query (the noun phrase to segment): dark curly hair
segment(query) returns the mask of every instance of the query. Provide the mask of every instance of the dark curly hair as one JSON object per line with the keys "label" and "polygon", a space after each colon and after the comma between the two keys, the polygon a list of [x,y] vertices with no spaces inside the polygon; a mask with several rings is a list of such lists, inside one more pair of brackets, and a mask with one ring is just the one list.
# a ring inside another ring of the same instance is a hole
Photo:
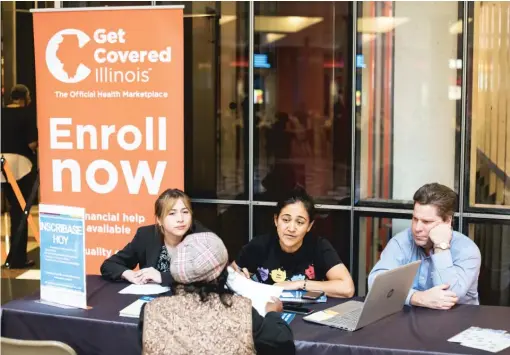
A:
{"label": "dark curly hair", "polygon": [[172,294],[177,294],[177,291],[180,289],[187,293],[194,293],[199,295],[202,302],[208,302],[210,294],[218,294],[223,305],[229,308],[232,304],[232,296],[234,293],[226,285],[228,277],[227,265],[221,273],[215,280],[208,282],[197,282],[189,284],[172,283],[171,288]]}

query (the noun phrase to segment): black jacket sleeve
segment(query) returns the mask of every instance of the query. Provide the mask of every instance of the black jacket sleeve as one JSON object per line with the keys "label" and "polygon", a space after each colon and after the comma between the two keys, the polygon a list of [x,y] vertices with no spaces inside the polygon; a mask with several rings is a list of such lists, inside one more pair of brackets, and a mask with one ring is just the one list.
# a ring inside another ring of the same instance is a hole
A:
{"label": "black jacket sleeve", "polygon": [[119,281],[123,272],[127,270],[133,270],[139,262],[138,252],[140,241],[140,229],[138,229],[132,241],[126,245],[123,249],[114,254],[104,261],[100,269],[102,277],[107,280],[114,281]]}
{"label": "black jacket sleeve", "polygon": [[269,354],[282,355],[294,355],[296,351],[292,331],[287,323],[281,318],[280,313],[272,312],[267,313],[265,317],[263,317],[252,307],[252,313],[253,335],[255,347],[258,354],[271,355]]}

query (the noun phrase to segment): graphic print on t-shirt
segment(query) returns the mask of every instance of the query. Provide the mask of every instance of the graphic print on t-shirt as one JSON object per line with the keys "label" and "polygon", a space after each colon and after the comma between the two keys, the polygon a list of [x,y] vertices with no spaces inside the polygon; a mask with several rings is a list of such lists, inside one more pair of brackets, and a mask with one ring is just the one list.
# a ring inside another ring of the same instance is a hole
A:
{"label": "graphic print on t-shirt", "polygon": [[302,247],[294,253],[287,253],[282,250],[279,241],[277,233],[259,236],[253,239],[248,245],[244,246],[236,261],[239,267],[246,268],[255,275],[258,282],[262,282],[269,285],[286,281],[297,281],[302,282],[304,279],[322,281],[327,279],[325,274],[333,267],[342,262],[337,253],[330,243],[326,239],[319,237],[307,236],[304,238]]}
{"label": "graphic print on t-shirt", "polygon": [[311,280],[315,279],[315,270],[313,265],[310,265],[305,271],[306,276]]}
{"label": "graphic print on t-shirt", "polygon": [[286,271],[280,268],[278,269],[273,269],[271,272],[271,277],[273,281],[274,282],[276,283],[285,281],[286,279]]}
{"label": "graphic print on t-shirt", "polygon": [[305,275],[301,274],[299,274],[292,276],[293,277],[289,280],[292,281],[302,281],[306,279]]}
{"label": "graphic print on t-shirt", "polygon": [[262,281],[265,282],[268,278],[269,274],[269,270],[265,268],[261,267],[260,266],[257,270],[259,274]]}
{"label": "graphic print on t-shirt", "polygon": [[[275,283],[286,281],[301,281],[306,279],[313,280],[315,279],[315,270],[313,265],[309,265],[307,269],[304,270],[304,274],[300,273],[292,275],[292,273],[288,274],[286,270],[282,267],[272,270],[270,274],[273,281]],[[267,280],[267,269],[260,267],[257,270],[262,280],[265,281]],[[287,275],[291,276],[288,280]]]}

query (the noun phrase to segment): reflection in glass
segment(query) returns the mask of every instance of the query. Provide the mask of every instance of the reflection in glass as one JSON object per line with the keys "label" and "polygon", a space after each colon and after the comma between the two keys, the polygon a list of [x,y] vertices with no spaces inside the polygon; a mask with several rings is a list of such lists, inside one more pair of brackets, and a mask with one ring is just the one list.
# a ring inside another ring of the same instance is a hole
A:
{"label": "reflection in glass", "polygon": [[[331,211],[320,209],[317,213],[316,219],[310,233],[314,235],[323,237],[329,240],[339,255],[345,266],[350,269],[350,211]],[[276,211],[276,207],[262,206],[256,206],[254,209],[254,221],[253,225],[254,231],[254,238],[260,235],[268,233],[276,233],[274,221],[274,215]]]}
{"label": "reflection in glass", "polygon": [[506,2],[477,1],[472,4],[474,13],[474,21],[468,22],[472,55],[472,63],[470,67],[470,85],[468,93],[471,97],[471,130],[470,148],[471,154],[469,188],[469,205],[477,207],[503,207],[510,208],[510,94],[509,90],[510,74],[510,63],[508,59],[510,52],[510,4]]}
{"label": "reflection in glass", "polygon": [[482,262],[479,279],[479,290],[480,304],[491,305],[510,306],[510,223],[491,221],[476,222],[470,221],[468,224],[468,236],[475,241],[480,250],[482,258]]}
{"label": "reflection in glass", "polygon": [[298,184],[306,188],[309,193],[322,202],[336,204],[350,204],[350,184],[351,128],[350,91],[351,83],[350,74],[352,51],[350,14],[352,10],[349,2],[301,2],[255,2],[254,89],[254,199],[259,200],[277,200],[282,192]]}
{"label": "reflection in glass", "polygon": [[[160,1],[155,5],[184,5],[184,101],[185,129],[185,188],[187,193],[194,198],[247,199],[246,187],[247,183],[246,166],[248,137],[246,128],[248,120],[248,60],[248,23],[249,3],[244,1],[187,1]],[[151,5],[151,1],[100,1],[71,1],[62,3],[66,7]],[[156,30],[154,35],[164,35]]]}
{"label": "reflection in glass", "polygon": [[150,6],[152,1],[62,1],[62,7],[70,8],[79,7],[92,7],[113,6],[111,7],[120,6]]}
{"label": "reflection in glass", "polygon": [[248,2],[224,1],[226,2],[186,2],[185,7],[184,29],[185,89],[185,157],[186,167],[185,172],[186,190],[194,198],[247,199],[247,177],[245,164],[248,158],[247,150],[248,138],[247,132],[248,112],[248,61]]}
{"label": "reflection in glass", "polygon": [[54,6],[54,1],[37,1],[37,8],[53,8]]}
{"label": "reflection in glass", "polygon": [[34,1],[16,1],[15,4],[16,9],[21,10],[28,10],[32,9],[36,7]]}
{"label": "reflection in glass", "polygon": [[202,204],[194,203],[193,208],[194,218],[218,235],[223,241],[229,253],[229,260],[234,260],[243,245],[248,243],[249,238],[248,227],[248,207],[241,205],[228,205],[206,204]]}
{"label": "reflection in glass", "polygon": [[363,295],[367,292],[366,285],[369,274],[375,264],[379,259],[382,252],[391,238],[398,233],[410,227],[411,227],[411,217],[407,219],[377,217],[360,217],[358,221],[358,229],[359,233],[358,246],[359,250],[357,262],[358,276],[358,295]]}
{"label": "reflection in glass", "polygon": [[376,202],[409,201],[417,189],[425,183],[438,182],[456,189],[457,143],[456,129],[460,122],[459,96],[462,71],[457,66],[463,32],[455,31],[459,16],[458,2],[409,2],[371,1],[358,3],[358,47],[356,55],[356,86],[357,146],[356,177],[359,184],[356,200]]}

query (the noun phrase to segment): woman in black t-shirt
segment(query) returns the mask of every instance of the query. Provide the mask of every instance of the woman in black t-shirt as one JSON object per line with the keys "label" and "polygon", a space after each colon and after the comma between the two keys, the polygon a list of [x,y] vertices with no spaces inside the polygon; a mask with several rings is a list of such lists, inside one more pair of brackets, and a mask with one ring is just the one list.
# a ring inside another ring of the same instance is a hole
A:
{"label": "woman in black t-shirt", "polygon": [[308,233],[312,227],[315,210],[313,199],[304,191],[296,190],[287,198],[279,202],[277,206],[277,212],[274,217],[276,232],[254,238],[251,242],[244,246],[236,259],[232,264],[233,268],[249,278],[254,278],[259,282],[281,286],[288,290],[322,290],[330,297],[352,297],[354,293],[354,284],[349,272],[328,240],[313,236]]}

